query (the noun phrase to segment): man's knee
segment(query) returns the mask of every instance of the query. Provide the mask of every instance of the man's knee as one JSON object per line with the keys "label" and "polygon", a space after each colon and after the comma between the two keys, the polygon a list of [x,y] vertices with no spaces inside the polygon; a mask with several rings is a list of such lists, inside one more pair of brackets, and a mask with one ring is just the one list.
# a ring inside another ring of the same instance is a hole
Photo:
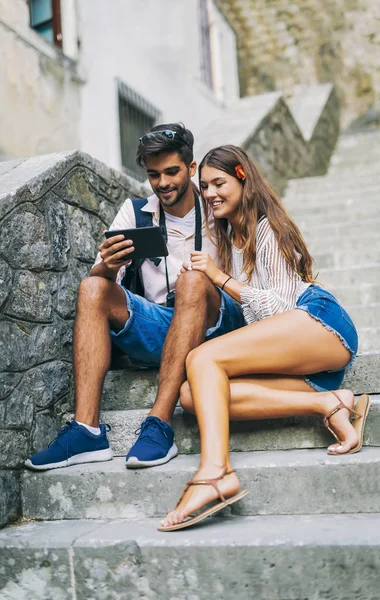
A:
{"label": "man's knee", "polygon": [[186,380],[182,385],[180,391],[180,404],[183,409],[187,412],[192,413],[194,413],[194,409],[191,391],[189,383]]}
{"label": "man's knee", "polygon": [[83,304],[88,305],[92,305],[101,304],[110,294],[112,287],[116,285],[115,283],[102,277],[95,276],[83,278],[80,284],[78,294],[78,306]]}
{"label": "man's knee", "polygon": [[188,303],[188,301],[201,298],[204,299],[212,299],[217,300],[219,296],[218,291],[208,277],[203,272],[191,270],[184,273],[178,278],[176,285],[176,299],[185,299]]}

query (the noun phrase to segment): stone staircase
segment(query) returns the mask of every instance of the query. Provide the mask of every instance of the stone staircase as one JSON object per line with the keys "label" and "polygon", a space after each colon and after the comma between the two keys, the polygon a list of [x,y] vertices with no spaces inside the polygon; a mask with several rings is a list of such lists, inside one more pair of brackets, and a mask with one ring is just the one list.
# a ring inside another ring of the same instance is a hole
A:
{"label": "stone staircase", "polygon": [[316,261],[320,281],[333,291],[352,315],[360,333],[360,355],[347,376],[345,384],[357,393],[370,392],[372,401],[365,437],[365,448],[358,454],[339,457],[327,456],[325,448],[330,439],[319,419],[311,418],[233,424],[231,437],[232,461],[249,495],[220,516],[192,529],[169,534],[156,532],[159,519],[175,504],[186,480],[192,475],[198,462],[199,440],[195,419],[178,408],[173,422],[181,455],[166,465],[148,470],[126,471],[123,456],[134,438],[134,432],[154,400],[157,372],[138,370],[109,372],[105,383],[102,419],[113,426],[111,441],[117,458],[108,463],[79,466],[43,473],[24,472],[22,480],[22,512],[27,522],[0,531],[0,598],[9,599],[79,600],[84,599],[227,600],[380,600],[380,447],[380,323],[380,210],[380,132],[341,137],[326,176],[290,181],[283,201],[303,232]]}

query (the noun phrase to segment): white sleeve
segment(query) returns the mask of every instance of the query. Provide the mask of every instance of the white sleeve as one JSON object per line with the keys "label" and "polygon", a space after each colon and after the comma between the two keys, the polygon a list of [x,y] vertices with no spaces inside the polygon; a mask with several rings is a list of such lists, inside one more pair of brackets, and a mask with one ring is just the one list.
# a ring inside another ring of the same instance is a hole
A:
{"label": "white sleeve", "polygon": [[300,279],[299,275],[290,268],[278,245],[273,230],[270,230],[265,246],[261,249],[260,257],[256,265],[260,275],[265,281],[267,289],[259,289],[249,286],[245,286],[242,290],[240,296],[244,316],[247,323],[252,323],[294,308],[296,303]]}
{"label": "white sleeve", "polygon": [[[115,218],[109,228],[109,230],[131,229],[136,227],[136,221],[132,202],[129,198],[124,201]],[[125,267],[121,267],[118,273],[116,281],[118,283],[120,283],[124,275],[125,271]],[[93,266],[98,264],[102,261],[99,251],[98,253]]]}

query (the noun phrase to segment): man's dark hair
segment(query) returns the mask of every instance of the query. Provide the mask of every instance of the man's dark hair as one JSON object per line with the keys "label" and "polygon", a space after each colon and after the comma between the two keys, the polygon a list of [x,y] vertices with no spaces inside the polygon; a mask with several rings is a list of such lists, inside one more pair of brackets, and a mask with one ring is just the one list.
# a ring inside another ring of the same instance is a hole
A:
{"label": "man's dark hair", "polygon": [[179,157],[188,167],[193,160],[193,153],[194,137],[190,130],[186,129],[182,123],[168,123],[154,126],[145,135],[156,132],[171,131],[176,133],[172,139],[163,133],[158,133],[150,138],[142,136],[142,140],[139,144],[136,157],[137,163],[144,168],[146,158],[164,153],[178,153]]}

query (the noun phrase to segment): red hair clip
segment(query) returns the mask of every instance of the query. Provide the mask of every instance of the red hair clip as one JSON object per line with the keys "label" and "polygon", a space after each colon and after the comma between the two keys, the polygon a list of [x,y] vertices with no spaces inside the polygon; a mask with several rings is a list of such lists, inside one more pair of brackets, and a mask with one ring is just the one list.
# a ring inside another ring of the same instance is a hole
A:
{"label": "red hair clip", "polygon": [[243,181],[245,181],[246,177],[246,173],[245,173],[241,164],[237,164],[239,165],[235,166],[235,170],[237,178]]}

